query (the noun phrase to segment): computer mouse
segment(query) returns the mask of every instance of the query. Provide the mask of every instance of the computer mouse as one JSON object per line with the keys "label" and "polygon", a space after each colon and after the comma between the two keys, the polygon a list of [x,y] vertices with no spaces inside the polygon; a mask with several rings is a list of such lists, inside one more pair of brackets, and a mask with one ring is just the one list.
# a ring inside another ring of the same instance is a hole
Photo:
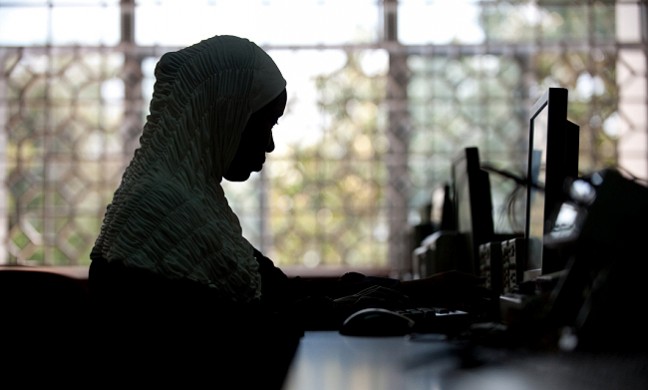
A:
{"label": "computer mouse", "polygon": [[374,337],[397,336],[407,335],[412,332],[415,322],[408,317],[397,312],[382,308],[365,308],[351,314],[342,324],[339,331],[342,335],[355,336],[369,336]]}

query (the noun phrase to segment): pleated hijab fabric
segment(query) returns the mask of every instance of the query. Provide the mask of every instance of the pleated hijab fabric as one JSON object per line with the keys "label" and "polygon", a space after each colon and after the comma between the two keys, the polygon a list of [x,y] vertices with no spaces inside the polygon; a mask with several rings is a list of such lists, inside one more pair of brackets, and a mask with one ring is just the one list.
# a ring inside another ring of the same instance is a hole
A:
{"label": "pleated hijab fabric", "polygon": [[109,263],[122,262],[125,266],[148,270],[170,279],[187,279],[212,287],[221,298],[237,303],[256,301],[261,295],[261,281],[252,245],[243,237],[238,219],[229,206],[221,185],[223,175],[236,153],[242,133],[251,114],[271,101],[285,89],[286,82],[273,60],[254,43],[246,39],[232,36],[215,36],[183,49],[163,55],[155,69],[156,80],[149,114],[140,139],[140,145],[124,173],[120,184],[107,208],[101,230],[90,256],[92,260],[101,258]]}

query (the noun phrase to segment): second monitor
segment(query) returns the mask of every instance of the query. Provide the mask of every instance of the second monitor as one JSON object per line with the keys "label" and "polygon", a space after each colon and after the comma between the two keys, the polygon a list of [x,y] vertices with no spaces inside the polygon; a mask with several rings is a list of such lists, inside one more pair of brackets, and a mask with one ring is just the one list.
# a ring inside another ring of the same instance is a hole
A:
{"label": "second monitor", "polygon": [[478,274],[479,268],[479,245],[491,241],[494,235],[492,203],[490,183],[488,173],[481,168],[479,152],[477,147],[465,147],[452,162],[453,204],[455,208],[456,228],[464,242],[462,246],[467,249],[466,258],[456,267],[463,271]]}
{"label": "second monitor", "polygon": [[528,163],[527,175],[528,181],[525,237],[527,241],[526,272],[525,279],[530,280],[540,275],[544,275],[562,270],[565,266],[565,261],[544,247],[543,238],[549,229],[548,223],[564,196],[564,185],[567,178],[574,178],[578,176],[579,126],[567,120],[568,102],[568,91],[563,88],[549,88],[533,105],[530,113]]}

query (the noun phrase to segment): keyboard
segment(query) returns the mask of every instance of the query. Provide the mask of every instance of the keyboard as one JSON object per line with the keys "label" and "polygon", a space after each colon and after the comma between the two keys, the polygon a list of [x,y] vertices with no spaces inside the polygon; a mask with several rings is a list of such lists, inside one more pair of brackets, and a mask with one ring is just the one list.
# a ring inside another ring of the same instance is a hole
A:
{"label": "keyboard", "polygon": [[411,319],[415,322],[413,330],[416,333],[432,333],[455,334],[459,333],[468,328],[471,323],[472,317],[469,313],[464,311],[445,308],[429,307],[416,307],[412,308],[403,308],[394,311]]}

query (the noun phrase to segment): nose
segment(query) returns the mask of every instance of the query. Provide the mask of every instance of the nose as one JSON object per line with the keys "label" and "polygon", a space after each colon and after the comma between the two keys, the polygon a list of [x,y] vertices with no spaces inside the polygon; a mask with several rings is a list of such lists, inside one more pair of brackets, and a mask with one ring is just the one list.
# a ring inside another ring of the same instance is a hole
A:
{"label": "nose", "polygon": [[274,140],[272,134],[269,137],[268,142],[266,146],[266,151],[267,153],[271,153],[275,148]]}

